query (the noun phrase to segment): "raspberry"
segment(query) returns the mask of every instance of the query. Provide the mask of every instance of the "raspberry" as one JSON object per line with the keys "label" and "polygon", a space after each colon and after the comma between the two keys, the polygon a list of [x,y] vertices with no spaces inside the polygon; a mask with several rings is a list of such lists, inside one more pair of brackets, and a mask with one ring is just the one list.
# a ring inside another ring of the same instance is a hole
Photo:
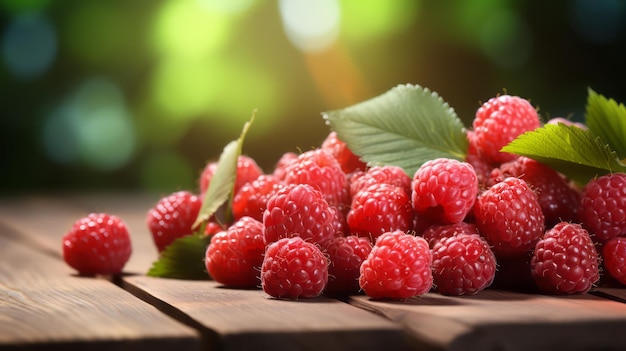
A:
{"label": "raspberry", "polygon": [[187,191],[178,191],[162,198],[148,211],[146,221],[154,242],[159,252],[161,252],[177,238],[191,234],[194,231],[192,227],[198,215],[201,208],[201,201],[199,197]]}
{"label": "raspberry", "polygon": [[479,195],[474,206],[474,213],[478,229],[492,247],[497,258],[509,258],[523,255],[534,247],[545,231],[544,218],[536,193],[531,189],[524,180],[513,177],[509,177],[496,184]]}
{"label": "raspberry", "polygon": [[604,245],[602,249],[602,253],[604,260],[604,265],[609,275],[623,285],[626,285],[626,237],[615,237],[608,240]]}
{"label": "raspberry", "polygon": [[502,152],[499,150],[523,133],[529,131],[536,129],[540,126],[540,121],[536,110],[529,101],[517,96],[501,95],[490,99],[486,102],[477,110],[473,123],[474,138],[473,143],[479,156],[490,163],[500,163],[510,161],[516,158],[516,155]]}
{"label": "raspberry", "polygon": [[366,163],[361,160],[359,156],[355,155],[343,141],[339,139],[336,132],[331,131],[323,142],[321,148],[330,152],[338,161],[344,173],[351,173],[355,171],[363,171],[367,169]]}
{"label": "raspberry", "polygon": [[473,295],[483,290],[491,285],[494,279],[496,271],[496,259],[487,242],[477,234],[461,234],[455,235],[443,238],[436,242],[432,250],[433,260],[432,265],[434,285],[439,293],[446,295]]}
{"label": "raspberry", "polygon": [[76,221],[71,228],[62,238],[63,257],[67,264],[78,271],[81,275],[112,274],[118,274],[122,271],[132,252],[131,240],[126,224],[118,217],[104,213],[92,213]]}
{"label": "raspberry", "polygon": [[427,243],[422,237],[413,236],[402,231],[385,232],[379,236],[369,255],[360,267],[359,285],[368,296],[375,298],[403,299],[418,296],[426,293],[432,288],[433,280],[431,268],[432,256]]}
{"label": "raspberry", "polygon": [[443,225],[432,225],[425,230],[422,234],[422,237],[428,242],[431,249],[434,247],[435,243],[444,238],[450,237],[462,234],[479,234],[478,228],[475,224],[471,223],[463,222],[458,223]]}
{"label": "raspberry", "polygon": [[353,197],[351,206],[346,219],[350,233],[363,237],[369,238],[372,242],[380,235],[386,232],[398,230],[407,232],[413,228],[414,212],[411,205],[410,198],[402,188],[388,184],[374,184],[360,191]]}
{"label": "raspberry", "polygon": [[[253,158],[245,155],[240,155],[238,158],[235,184],[234,189],[235,193],[245,184],[254,180],[264,173],[262,170]],[[212,178],[217,168],[217,162],[209,162],[202,171],[199,182],[200,184],[200,192],[203,197],[209,187]]]}
{"label": "raspberry", "polygon": [[265,245],[263,238],[263,223],[251,217],[244,216],[238,220],[225,231],[220,232],[212,236],[211,241],[206,251],[205,260],[205,265],[208,273],[215,281],[228,286],[250,288],[257,287],[260,283],[258,275],[262,264]]}
{"label": "raspberry", "polygon": [[588,292],[599,279],[599,261],[596,249],[587,231],[577,223],[560,222],[546,232],[542,239],[537,242],[531,261],[531,273],[540,290],[545,293],[562,295],[569,294],[579,294]]}
{"label": "raspberry", "polygon": [[590,180],[583,189],[581,196],[580,204],[578,208],[578,215],[583,226],[587,228],[596,241],[601,242],[605,242],[614,237],[626,235],[626,173],[612,173]]}
{"label": "raspberry", "polygon": [[263,290],[272,297],[293,299],[302,298],[313,298],[321,295],[328,282],[328,260],[317,245],[305,241],[299,237],[281,239],[267,246],[261,269],[261,281]]}
{"label": "raspberry", "polygon": [[325,250],[328,255],[330,263],[329,269],[329,279],[326,290],[326,293],[334,295],[347,295],[356,293],[360,290],[359,283],[360,266],[369,254],[372,248],[371,242],[366,238],[351,235],[346,237],[335,237],[326,245]]}
{"label": "raspberry", "polygon": [[315,149],[300,154],[297,159],[290,164],[286,170],[285,183],[290,184],[308,184],[314,187],[322,193],[330,205],[338,207],[347,206],[348,197],[346,176],[337,160],[328,151],[321,149]]}
{"label": "raspberry", "polygon": [[444,224],[461,222],[471,210],[478,192],[478,183],[476,174],[472,166],[468,163],[446,158],[438,158],[424,163],[414,174],[412,185],[412,204],[418,216],[426,217],[437,223]]}
{"label": "raspberry", "polygon": [[287,172],[287,167],[298,158],[297,154],[293,152],[286,152],[281,156],[276,165],[272,174],[274,176],[279,180],[283,181],[285,179]]}
{"label": "raspberry", "polygon": [[352,197],[361,190],[375,184],[381,184],[383,183],[397,186],[403,189],[407,194],[411,194],[412,191],[411,186],[412,179],[405,172],[402,168],[395,166],[387,165],[385,166],[374,166],[363,172],[356,172],[350,179],[349,185],[350,191],[350,196]]}
{"label": "raspberry", "polygon": [[282,238],[298,236],[307,241],[323,245],[335,236],[340,227],[336,210],[330,206],[324,198],[323,194],[312,186],[307,184],[291,184],[280,189],[268,200],[266,209],[263,216],[264,232],[264,238],[266,245]]}
{"label": "raspberry", "polygon": [[258,220],[262,221],[264,211],[265,211],[268,199],[284,185],[275,176],[263,174],[251,182],[247,183],[240,188],[233,198],[232,207],[233,216],[236,220],[245,216],[249,216]]}
{"label": "raspberry", "polygon": [[580,199],[580,192],[571,186],[568,180],[555,170],[535,160],[525,157],[520,157],[515,160],[502,164],[499,169],[494,171],[491,175],[500,179],[492,179],[494,183],[509,176],[521,178],[526,181],[531,188],[536,192],[544,215],[547,227],[551,227],[557,223],[562,221],[577,222],[577,217],[576,210],[578,207]]}

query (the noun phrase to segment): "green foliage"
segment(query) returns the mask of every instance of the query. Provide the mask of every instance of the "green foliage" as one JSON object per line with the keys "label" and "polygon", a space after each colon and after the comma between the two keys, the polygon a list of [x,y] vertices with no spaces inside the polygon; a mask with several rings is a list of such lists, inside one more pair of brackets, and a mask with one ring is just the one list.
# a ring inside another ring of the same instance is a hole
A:
{"label": "green foliage", "polygon": [[590,130],[597,135],[603,140],[607,142],[616,152],[618,157],[622,159],[626,158],[626,108],[622,103],[618,104],[615,100],[606,98],[589,89],[586,111],[586,124]]}
{"label": "green foliage", "polygon": [[148,276],[181,279],[193,279],[197,280],[206,279],[211,279],[205,268],[204,260],[206,249],[210,241],[210,236],[205,236],[199,233],[177,238],[174,242],[164,249],[158,260],[154,262],[147,274]]}
{"label": "green foliage", "polygon": [[464,160],[468,145],[463,124],[454,111],[440,96],[426,88],[416,85],[400,85],[381,95],[346,108],[324,113],[323,116],[332,129],[336,131],[339,138],[346,143],[353,152],[371,165],[395,165],[403,168],[408,175],[412,176],[423,163],[431,159],[443,157]]}

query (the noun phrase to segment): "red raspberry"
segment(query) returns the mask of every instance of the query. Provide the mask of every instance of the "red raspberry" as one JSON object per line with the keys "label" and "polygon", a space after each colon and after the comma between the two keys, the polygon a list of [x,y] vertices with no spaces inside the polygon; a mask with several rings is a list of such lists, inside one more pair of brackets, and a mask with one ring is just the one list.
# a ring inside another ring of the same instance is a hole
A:
{"label": "red raspberry", "polygon": [[131,240],[126,224],[118,217],[104,213],[92,213],[76,221],[71,228],[62,238],[63,257],[67,264],[78,271],[81,275],[112,274],[118,274],[122,271],[132,252]]}
{"label": "red raspberry", "polygon": [[502,164],[499,169],[493,171],[491,183],[495,183],[507,177],[517,177],[525,180],[528,184],[537,194],[545,219],[547,227],[551,227],[557,223],[562,221],[571,222],[577,222],[577,215],[576,211],[580,201],[580,192],[571,186],[568,180],[555,170],[535,160],[525,157],[520,157],[515,160]]}
{"label": "red raspberry", "polygon": [[350,191],[350,196],[352,197],[361,190],[375,184],[381,184],[383,183],[397,186],[403,189],[406,193],[410,195],[412,191],[411,186],[412,179],[405,172],[402,168],[395,166],[387,165],[385,166],[374,166],[363,172],[356,172],[350,179],[349,185]]}
{"label": "red raspberry", "polygon": [[347,295],[357,293],[360,289],[358,281],[362,262],[367,258],[372,248],[371,242],[366,238],[351,235],[346,237],[335,237],[326,245],[325,250],[328,255],[330,263],[329,269],[329,279],[326,290],[326,293],[334,295]]}
{"label": "red raspberry", "polygon": [[232,225],[226,231],[222,231],[212,236],[211,241],[206,251],[205,264],[208,274],[216,281],[227,286],[251,288],[259,286],[259,273],[263,259],[265,248],[263,237],[263,224],[257,220],[247,216],[241,218]]}
{"label": "red raspberry", "polygon": [[285,152],[278,161],[276,165],[272,174],[279,180],[283,181],[285,179],[287,172],[287,167],[298,158],[297,154],[293,152]]}
{"label": "red raspberry", "polygon": [[540,241],[536,245],[531,261],[531,272],[535,281],[542,292],[552,294],[580,294],[588,292],[599,279],[599,259],[595,246],[588,233],[583,227],[576,223],[561,222],[548,230]]}
{"label": "red raspberry", "polygon": [[626,237],[615,237],[608,240],[603,246],[602,253],[604,260],[604,265],[610,276],[616,280],[622,285],[626,285]]}
{"label": "red raspberry", "polygon": [[225,228],[220,224],[215,221],[208,221],[206,224],[204,232],[205,237],[206,236],[210,236],[218,233],[224,230]]}
{"label": "red raspberry", "polygon": [[427,243],[422,237],[414,236],[401,231],[393,231],[380,235],[367,258],[360,267],[359,283],[365,294],[373,298],[403,299],[418,296],[426,293],[432,288],[433,280],[431,268],[432,256]]}
{"label": "red raspberry", "polygon": [[474,138],[473,143],[476,149],[477,154],[490,163],[500,163],[510,161],[516,158],[516,155],[507,153],[500,152],[500,149],[523,133],[540,127],[540,121],[536,110],[527,100],[517,96],[501,95],[490,99],[486,102],[477,110],[473,123]]}
{"label": "red raspberry", "polygon": [[578,209],[578,215],[583,226],[587,228],[596,241],[601,242],[605,242],[614,237],[626,235],[626,173],[612,173],[594,179],[588,182],[583,189],[581,196],[580,205]]}
{"label": "red raspberry", "polygon": [[323,194],[312,186],[307,184],[291,184],[280,189],[268,200],[266,209],[263,216],[264,232],[264,238],[266,245],[283,238],[298,236],[307,241],[324,246],[329,240],[333,238],[339,229],[338,215],[335,209],[331,207],[324,198]]}
{"label": "red raspberry", "polygon": [[359,156],[355,155],[348,147],[345,142],[339,139],[336,132],[331,131],[323,142],[321,148],[330,152],[339,162],[343,171],[347,174],[356,171],[362,171],[367,169],[366,163],[361,160]]}
{"label": "red raspberry", "polygon": [[178,191],[162,198],[148,211],[146,221],[154,242],[159,252],[161,252],[176,239],[193,233],[193,225],[198,215],[201,208],[201,201],[199,197],[187,191]]}
{"label": "red raspberry", "polygon": [[[264,173],[260,167],[253,158],[245,155],[240,155],[238,158],[237,167],[237,171],[234,189],[235,193],[245,184],[254,180]],[[217,168],[218,164],[217,162],[209,162],[202,171],[199,182],[200,184],[200,192],[203,198],[209,187],[212,178]]]}
{"label": "red raspberry", "polygon": [[477,226],[480,232],[491,246],[497,258],[509,258],[523,255],[534,247],[545,231],[544,218],[536,193],[531,189],[524,180],[513,177],[509,177],[481,193],[476,200],[474,211]]}
{"label": "red raspberry", "polygon": [[494,280],[497,266],[495,257],[487,242],[477,234],[458,234],[438,240],[432,249],[433,260],[432,265],[434,285],[439,293],[446,295],[473,295],[490,286]]}
{"label": "red raspberry", "polygon": [[233,216],[236,220],[245,216],[249,216],[262,222],[263,215],[269,198],[283,186],[283,182],[278,180],[274,175],[264,175],[260,176],[252,182],[247,183],[240,188],[233,198],[232,207]]}
{"label": "red raspberry", "polygon": [[402,188],[388,184],[374,184],[360,191],[353,197],[351,208],[347,215],[347,223],[350,233],[363,237],[367,237],[373,242],[380,235],[386,232],[398,230],[407,232],[413,228],[414,212],[411,205],[410,198]]}
{"label": "red raspberry", "polygon": [[347,190],[347,183],[346,176],[337,160],[328,151],[321,149],[315,149],[300,154],[297,159],[290,164],[286,170],[285,183],[290,184],[308,184],[314,187],[322,193],[330,205],[340,208],[346,207],[349,198]]}
{"label": "red raspberry", "polygon": [[429,218],[436,223],[444,224],[461,222],[471,210],[478,192],[478,183],[476,174],[472,166],[468,163],[446,158],[438,158],[424,163],[414,174],[412,186],[412,204],[418,216]]}
{"label": "red raspberry", "polygon": [[326,287],[328,280],[328,260],[317,245],[305,241],[298,237],[281,239],[267,246],[261,269],[261,280],[263,290],[272,297],[293,299],[302,298],[313,298],[319,296]]}
{"label": "red raspberry", "polygon": [[432,225],[425,230],[422,234],[425,240],[429,243],[429,247],[432,249],[436,242],[444,238],[450,237],[462,234],[479,234],[478,228],[475,224],[471,223],[463,222],[458,223],[443,225]]}

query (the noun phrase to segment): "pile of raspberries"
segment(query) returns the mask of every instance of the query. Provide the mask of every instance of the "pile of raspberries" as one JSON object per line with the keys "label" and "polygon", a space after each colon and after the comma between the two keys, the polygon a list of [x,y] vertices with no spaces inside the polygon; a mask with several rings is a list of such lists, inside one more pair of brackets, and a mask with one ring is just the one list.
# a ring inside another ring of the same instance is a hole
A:
{"label": "pile of raspberries", "polygon": [[[542,126],[536,110],[525,98],[500,94],[481,105],[467,134],[469,150],[465,160],[442,158],[427,161],[411,176],[397,166],[367,166],[331,131],[319,147],[299,154],[288,152],[282,155],[271,172],[264,172],[250,156],[239,155],[230,224],[211,217],[202,234],[212,236],[204,257],[207,275],[227,287],[261,289],[274,298],[293,299],[360,294],[383,299],[406,299],[432,292],[455,296],[475,294],[491,286],[550,294],[583,294],[604,281],[626,285],[626,174],[614,173],[596,177],[580,188],[558,172],[532,159],[498,151],[521,134]],[[66,262],[82,274],[116,274],[121,272],[131,253],[128,231],[120,218],[100,212],[80,219],[63,238],[63,251]],[[148,211],[146,224],[160,253],[177,238],[190,234],[218,163],[209,161],[199,177],[199,193],[178,191],[163,197]]]}

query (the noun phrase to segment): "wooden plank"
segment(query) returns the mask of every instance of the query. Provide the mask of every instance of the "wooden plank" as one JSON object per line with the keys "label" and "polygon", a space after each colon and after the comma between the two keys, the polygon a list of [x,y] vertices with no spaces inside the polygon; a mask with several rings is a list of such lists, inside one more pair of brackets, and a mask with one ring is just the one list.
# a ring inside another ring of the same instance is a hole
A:
{"label": "wooden plank", "polygon": [[570,350],[623,350],[626,346],[626,336],[623,332],[626,328],[626,304],[600,298],[589,294],[561,297],[486,290],[475,296],[461,297],[449,297],[434,293],[430,293],[418,298],[398,302],[373,300],[365,296],[354,296],[348,301],[355,306],[380,314],[403,325],[432,349],[447,350],[549,350],[559,349]]}
{"label": "wooden plank", "polygon": [[175,307],[201,325],[205,334],[209,337],[209,345],[221,350],[239,350],[244,349],[267,350],[404,350],[409,348],[409,339],[400,326],[376,315],[334,299],[322,298],[307,300],[279,300],[271,298],[260,290],[231,289],[225,288],[213,281],[186,281],[138,276],[129,276],[124,278],[124,287],[137,294],[145,294],[159,301]]}
{"label": "wooden plank", "polygon": [[18,235],[0,224],[0,349],[53,349],[76,350],[86,348],[100,350],[135,349],[169,350],[180,348],[196,350],[200,348],[201,341],[197,332],[167,316],[106,280],[80,277],[58,259],[32,249],[20,242],[6,237],[14,238]]}

